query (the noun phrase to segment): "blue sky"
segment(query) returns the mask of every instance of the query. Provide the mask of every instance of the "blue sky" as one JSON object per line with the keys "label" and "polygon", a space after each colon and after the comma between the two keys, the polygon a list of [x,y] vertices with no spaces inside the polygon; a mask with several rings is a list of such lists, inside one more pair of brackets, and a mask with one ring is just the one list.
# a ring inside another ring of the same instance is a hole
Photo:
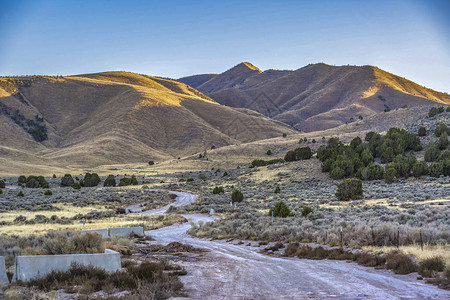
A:
{"label": "blue sky", "polygon": [[320,0],[312,1],[85,1],[50,1],[46,0],[24,1],[3,1],[0,10],[0,75],[17,75],[34,74],[65,75],[120,70],[174,78],[201,73],[219,73],[243,61],[248,61],[262,69],[297,69],[310,63],[324,62],[335,65],[374,65],[428,87],[450,93],[450,1],[443,0],[375,1]]}

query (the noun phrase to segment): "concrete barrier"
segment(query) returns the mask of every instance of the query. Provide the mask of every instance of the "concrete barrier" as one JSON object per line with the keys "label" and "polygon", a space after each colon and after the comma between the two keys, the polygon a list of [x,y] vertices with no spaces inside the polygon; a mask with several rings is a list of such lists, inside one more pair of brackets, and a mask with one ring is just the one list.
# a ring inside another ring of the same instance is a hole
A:
{"label": "concrete barrier", "polygon": [[133,233],[138,235],[143,236],[144,234],[144,228],[142,227],[121,227],[117,228],[109,228],[109,236],[128,236]]}
{"label": "concrete barrier", "polygon": [[12,282],[19,281],[27,281],[31,279],[43,277],[53,271],[68,271],[73,263],[86,266],[92,265],[91,266],[102,269],[108,272],[121,271],[120,253],[106,248],[105,253],[87,254],[46,255],[16,256],[15,265],[15,270]]}
{"label": "concrete barrier", "polygon": [[102,236],[103,237],[107,237],[109,236],[108,231],[108,229],[95,229],[91,230],[86,230],[82,231],[83,235],[85,233],[96,233]]}
{"label": "concrete barrier", "polygon": [[9,281],[6,273],[5,258],[2,256],[0,256],[0,285],[8,285],[9,283]]}

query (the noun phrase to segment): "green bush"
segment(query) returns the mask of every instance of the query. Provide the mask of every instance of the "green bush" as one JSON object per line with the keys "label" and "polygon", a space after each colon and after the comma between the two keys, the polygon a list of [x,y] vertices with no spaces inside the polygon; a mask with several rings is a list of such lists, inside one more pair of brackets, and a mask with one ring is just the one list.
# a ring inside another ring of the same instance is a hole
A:
{"label": "green bush", "polygon": [[74,189],[79,190],[81,189],[81,185],[79,183],[75,183],[70,186]]}
{"label": "green bush", "polygon": [[421,137],[426,136],[426,128],[422,126],[422,127],[419,128],[418,132],[418,136],[419,136]]}
{"label": "green bush", "polygon": [[374,163],[372,163],[367,167],[362,169],[359,174],[360,179],[365,180],[376,180],[383,179],[384,175],[384,171],[383,167]]}
{"label": "green bush", "polygon": [[22,175],[18,177],[18,184],[26,184],[27,180],[26,176]]}
{"label": "green bush", "polygon": [[115,187],[116,185],[116,181],[114,175],[107,175],[109,176],[105,179],[104,184],[105,187]]}
{"label": "green bush", "polygon": [[272,155],[272,151],[270,150],[271,149],[267,150],[266,154],[269,156]]}
{"label": "green bush", "polygon": [[291,150],[286,153],[284,160],[288,162],[296,161],[301,160],[306,160],[311,158],[313,153],[312,152],[311,148],[308,146],[304,147],[300,147],[295,149],[296,150]]}
{"label": "green bush", "polygon": [[131,178],[125,177],[121,178],[119,182],[119,186],[125,186],[134,185],[138,185],[138,182],[134,174],[133,176],[132,174]]}
{"label": "green bush", "polygon": [[233,203],[234,202],[242,202],[244,198],[242,192],[239,190],[234,190],[232,193],[231,198]]}
{"label": "green bush", "polygon": [[441,124],[437,125],[437,126],[434,132],[434,134],[437,136],[435,137],[440,137],[444,132],[448,134],[450,134],[450,128],[449,128],[444,124]]}
{"label": "green bush", "polygon": [[338,185],[336,195],[339,201],[345,201],[354,200],[362,198],[363,194],[362,181],[359,179],[347,179],[342,182]]}
{"label": "green bush", "polygon": [[63,178],[61,180],[60,186],[64,186],[64,187],[68,186],[72,186],[74,184],[74,180],[72,176],[70,175],[72,174],[65,174]]}
{"label": "green bush", "polygon": [[49,196],[53,195],[52,191],[51,190],[47,190],[44,194],[44,195]]}
{"label": "green bush", "polygon": [[273,211],[273,216],[276,217],[280,217],[285,218],[289,216],[292,216],[292,214],[290,210],[287,206],[283,201],[280,201],[275,204],[274,208],[271,208],[269,211],[269,216],[271,216]]}
{"label": "green bush", "polygon": [[6,187],[5,182],[4,180],[0,180],[0,188],[5,188]]}
{"label": "green bush", "polygon": [[152,160],[147,163],[151,166],[155,164],[154,161],[152,161]]}
{"label": "green bush", "polygon": [[339,167],[336,167],[332,169],[329,175],[330,175],[330,178],[337,180],[341,179],[345,177],[345,171]]}
{"label": "green bush", "polygon": [[381,162],[381,163],[385,164],[386,163],[392,162],[395,156],[394,150],[390,147],[386,147],[383,152],[382,152],[380,156]]}
{"label": "green bush", "polygon": [[278,194],[279,192],[280,194],[280,187],[278,186],[277,185],[274,191],[274,193]]}
{"label": "green bush", "polygon": [[23,191],[18,191],[20,192],[16,195],[19,197],[24,197],[24,195]]}
{"label": "green bush", "polygon": [[254,167],[258,167],[270,165],[278,163],[281,163],[285,160],[281,159],[275,159],[271,160],[267,160],[269,161],[261,160],[253,160],[250,167],[252,168]]}
{"label": "green bush", "polygon": [[421,176],[429,174],[428,173],[428,166],[425,162],[417,161],[413,166],[412,171],[413,169],[413,176],[417,178]]}
{"label": "green bush", "polygon": [[384,174],[384,179],[386,183],[393,183],[393,182],[397,175],[396,169],[391,167],[387,168],[386,167]]}
{"label": "green bush", "polygon": [[214,186],[213,193],[214,194],[224,194],[224,188],[221,186],[216,186],[215,188]]}
{"label": "green bush", "polygon": [[448,141],[448,136],[447,132],[443,132],[440,136],[438,142],[438,148],[441,150],[445,150],[448,146],[449,142]]}
{"label": "green bush", "polygon": [[430,108],[430,109],[428,113],[428,117],[434,117],[438,112],[437,107],[434,107]]}
{"label": "green bush", "polygon": [[314,212],[312,208],[308,206],[306,206],[302,208],[301,213],[302,216],[305,217],[310,214]]}
{"label": "green bush", "polygon": [[446,111],[446,112],[450,112],[450,106],[447,106]]}
{"label": "green bush", "polygon": [[440,151],[438,147],[434,142],[430,142],[425,152],[424,157],[425,161],[430,162],[437,160],[440,154]]}
{"label": "green bush", "polygon": [[188,182],[192,182],[195,180],[193,178],[189,178],[185,181]]}
{"label": "green bush", "polygon": [[0,187],[0,195],[3,194],[3,191]]}
{"label": "green bush", "polygon": [[439,178],[442,175],[444,175],[444,162],[433,162],[429,167],[429,175],[433,177]]}
{"label": "green bush", "polygon": [[81,183],[80,181],[81,186],[86,187],[93,187],[97,186],[100,182],[101,181],[100,178],[97,173],[86,173]]}

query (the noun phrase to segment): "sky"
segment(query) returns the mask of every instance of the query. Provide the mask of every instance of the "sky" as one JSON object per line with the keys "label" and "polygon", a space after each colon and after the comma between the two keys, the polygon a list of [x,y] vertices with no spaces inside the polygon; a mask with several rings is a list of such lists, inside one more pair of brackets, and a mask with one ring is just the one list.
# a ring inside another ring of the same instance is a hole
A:
{"label": "sky", "polygon": [[373,65],[432,89],[450,93],[450,0],[372,0],[252,1],[129,1],[99,0],[95,1],[1,0],[0,11],[0,75],[67,75],[119,70],[172,78],[204,73],[220,73],[243,61],[247,61],[262,69],[298,69],[308,64],[322,62],[333,65]]}

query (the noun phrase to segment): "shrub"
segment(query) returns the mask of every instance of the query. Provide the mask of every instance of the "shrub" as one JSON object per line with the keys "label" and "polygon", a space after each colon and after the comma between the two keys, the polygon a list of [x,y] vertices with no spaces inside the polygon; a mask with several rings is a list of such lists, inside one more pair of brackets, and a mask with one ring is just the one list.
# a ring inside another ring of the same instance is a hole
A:
{"label": "shrub", "polygon": [[291,150],[286,153],[284,160],[288,162],[296,161],[301,160],[306,160],[311,158],[312,156],[312,151],[310,147],[306,146],[307,147],[301,147],[294,149],[296,150]]}
{"label": "shrub", "polygon": [[266,154],[269,156],[272,155],[272,151],[270,150],[271,149],[267,150]]}
{"label": "shrub", "polygon": [[26,176],[22,175],[18,177],[18,184],[26,184],[27,179]]}
{"label": "shrub", "polygon": [[253,160],[250,167],[252,168],[255,167],[265,166],[274,164],[283,162],[283,159],[275,159],[271,160],[267,160],[269,161],[261,160]]}
{"label": "shrub", "polygon": [[446,111],[446,112],[450,112],[450,106],[447,106]]}
{"label": "shrub", "polygon": [[152,160],[147,163],[151,166],[155,164],[154,161],[152,161]]}
{"label": "shrub", "polygon": [[222,186],[216,186],[215,188],[214,186],[213,193],[214,194],[223,194],[224,192],[224,190]]}
{"label": "shrub", "polygon": [[0,188],[5,188],[6,187],[5,182],[4,180],[0,180]]}
{"label": "shrub", "polygon": [[204,181],[207,179],[206,175],[202,173],[201,172],[198,176],[198,178]]}
{"label": "shrub", "polygon": [[185,181],[189,182],[193,182],[195,180],[193,178],[189,178]]}
{"label": "shrub", "polygon": [[440,136],[438,142],[438,148],[441,150],[445,150],[448,146],[449,142],[448,141],[448,136],[447,132],[443,132]]}
{"label": "shrub", "polygon": [[79,183],[75,183],[70,186],[74,189],[79,190],[81,189],[81,185]]}
{"label": "shrub", "polygon": [[52,178],[56,178],[56,176],[57,175],[53,174]]}
{"label": "shrub", "polygon": [[274,191],[274,193],[280,193],[280,187],[278,186],[277,185]]}
{"label": "shrub", "polygon": [[3,194],[3,191],[0,187],[0,195]]}
{"label": "shrub", "polygon": [[419,136],[421,137],[426,136],[426,128],[422,126],[422,127],[419,128],[418,132],[418,136]]}
{"label": "shrub", "polygon": [[433,162],[434,161],[439,157],[440,153],[440,151],[438,147],[434,142],[430,142],[425,152],[424,157],[425,161],[429,162]]}
{"label": "shrub", "polygon": [[229,176],[228,175],[228,173],[226,171],[223,173],[223,177]]}
{"label": "shrub", "polygon": [[271,216],[273,211],[273,216],[276,217],[280,217],[285,218],[289,216],[292,216],[292,214],[290,210],[284,202],[285,201],[278,201],[275,205],[273,209],[272,207],[269,211],[269,216]]}
{"label": "shrub", "polygon": [[105,179],[104,184],[105,187],[115,187],[116,185],[116,183],[114,175],[107,175],[109,176]]}
{"label": "shrub", "polygon": [[337,180],[341,179],[345,177],[345,171],[339,167],[335,167],[337,168],[333,168],[330,173],[330,178]]}
{"label": "shrub", "polygon": [[439,112],[437,107],[434,107],[430,108],[428,115],[429,117],[433,117],[439,113]]}
{"label": "shrub", "polygon": [[65,174],[61,181],[60,186],[72,186],[74,184],[74,180],[72,176],[70,175],[72,174]]}
{"label": "shrub", "polygon": [[311,213],[313,213],[314,212],[312,208],[308,206],[306,206],[302,208],[301,213],[302,216],[305,217]]}
{"label": "shrub", "polygon": [[284,255],[290,257],[299,255],[297,254],[300,248],[299,249],[299,244],[296,242],[292,243],[289,243],[286,248],[284,254]]}
{"label": "shrub", "polygon": [[133,176],[132,174],[131,178],[125,177],[120,179],[119,184],[119,186],[125,186],[134,185],[138,185],[138,182],[134,174]]}
{"label": "shrub", "polygon": [[345,201],[354,200],[362,198],[363,194],[362,181],[359,179],[347,179],[342,182],[338,185],[336,195],[339,201]]}
{"label": "shrub", "polygon": [[383,167],[374,163],[371,163],[369,166],[361,170],[360,175],[360,179],[365,180],[378,180],[383,178],[384,176],[384,171]]}
{"label": "shrub", "polygon": [[450,134],[450,128],[449,128],[444,124],[441,124],[437,125],[437,126],[434,132],[434,134],[438,137],[440,137],[444,132],[448,134]]}
{"label": "shrub", "polygon": [[413,166],[413,176],[417,178],[423,175],[427,175],[428,173],[428,166],[425,162],[417,161]]}
{"label": "shrub", "polygon": [[53,195],[52,191],[51,190],[47,190],[44,194],[44,195],[49,196]]}
{"label": "shrub", "polygon": [[440,256],[434,256],[436,257],[432,257],[425,259],[419,263],[419,274],[423,276],[424,277],[432,277],[433,273],[436,272],[443,272],[445,268],[445,264],[444,259]]}
{"label": "shrub", "polygon": [[439,178],[442,175],[444,175],[444,162],[434,162],[430,165],[429,170],[429,175],[433,177]]}
{"label": "shrub", "polygon": [[232,193],[231,198],[233,203],[234,202],[242,202],[244,198],[242,192],[239,190],[234,190]]}
{"label": "shrub", "polygon": [[395,156],[394,150],[390,147],[388,147],[381,153],[380,160],[381,158],[381,163],[387,163],[392,162]]}
{"label": "shrub", "polygon": [[393,183],[394,180],[397,175],[396,169],[391,167],[387,168],[386,167],[384,174],[384,179],[386,183]]}
{"label": "shrub", "polygon": [[406,255],[400,252],[396,251],[389,253],[386,259],[386,267],[387,269],[391,269],[394,273],[399,274],[409,274],[413,272],[417,271],[417,267],[415,263]]}
{"label": "shrub", "polygon": [[23,191],[18,191],[20,192],[16,195],[19,197],[24,197],[24,195]]}
{"label": "shrub", "polygon": [[97,173],[86,173],[84,177],[84,178],[80,184],[84,187],[93,187],[97,186],[100,182],[101,181],[100,178]]}

